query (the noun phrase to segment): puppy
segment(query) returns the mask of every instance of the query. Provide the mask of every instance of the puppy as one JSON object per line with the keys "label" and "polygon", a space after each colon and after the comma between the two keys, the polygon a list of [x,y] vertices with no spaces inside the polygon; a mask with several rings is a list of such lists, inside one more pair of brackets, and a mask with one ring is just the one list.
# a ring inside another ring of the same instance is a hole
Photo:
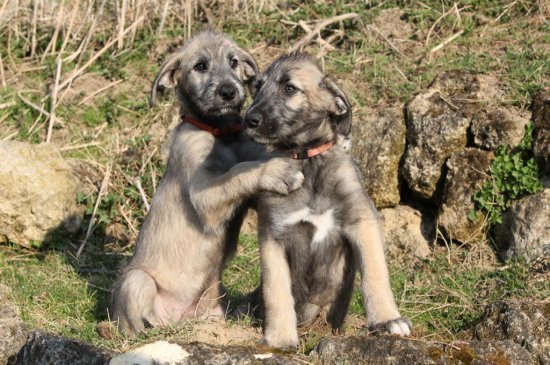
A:
{"label": "puppy", "polygon": [[346,141],[351,129],[351,109],[345,94],[319,68],[307,54],[294,53],[277,59],[257,81],[255,99],[245,115],[246,132],[252,139],[286,155],[289,160],[300,161],[305,178],[302,187],[284,196],[267,192],[260,193],[258,201],[260,253],[262,272],[262,288],[265,317],[264,339],[269,346],[277,348],[295,347],[298,343],[297,325],[308,323],[324,310],[327,315],[327,320],[335,331],[341,329],[351,299],[356,268],[360,271],[364,305],[370,328],[405,336],[411,333],[411,322],[400,316],[392,295],[384,253],[382,229],[377,211],[365,191],[360,173],[352,158]]}
{"label": "puppy", "polygon": [[186,317],[207,314],[224,315],[224,310],[220,304],[221,293],[220,278],[224,263],[234,253],[240,227],[247,208],[247,200],[260,191],[270,191],[277,194],[287,194],[301,185],[303,178],[299,164],[291,163],[289,159],[275,158],[265,162],[265,148],[243,137],[240,128],[240,112],[246,97],[245,87],[251,84],[258,72],[258,67],[251,55],[220,34],[207,30],[192,38],[163,64],[153,85],[151,100],[153,104],[158,88],[175,88],[181,107],[182,122],[172,138],[167,169],[159,185],[138,237],[133,257],[114,286],[112,297],[112,314],[121,331],[132,336],[147,326],[160,326]]}

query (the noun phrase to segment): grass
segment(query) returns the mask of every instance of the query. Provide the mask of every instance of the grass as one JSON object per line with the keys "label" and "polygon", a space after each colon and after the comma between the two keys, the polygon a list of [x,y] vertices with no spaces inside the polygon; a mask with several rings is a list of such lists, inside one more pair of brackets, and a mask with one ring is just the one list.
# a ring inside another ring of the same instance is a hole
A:
{"label": "grass", "polygon": [[[132,341],[120,339],[106,340],[97,334],[96,323],[107,319],[109,291],[119,268],[127,262],[145,213],[144,199],[150,201],[165,168],[162,153],[163,135],[158,133],[171,123],[170,97],[163,98],[154,109],[147,106],[151,84],[166,53],[185,39],[188,27],[196,31],[204,25],[205,15],[188,0],[174,3],[160,32],[162,7],[148,7],[147,2],[139,0],[127,5],[126,28],[141,15],[147,15],[143,22],[125,37],[121,49],[114,43],[73,82],[70,91],[60,90],[55,114],[62,121],[55,125],[52,142],[65,149],[63,155],[81,166],[83,188],[77,199],[87,209],[81,232],[73,237],[61,236],[49,245],[37,244],[40,250],[29,251],[9,245],[0,246],[0,280],[12,288],[14,299],[32,328],[42,328],[106,348],[125,349],[154,338],[189,338],[193,331],[193,322],[161,330],[153,330]],[[456,2],[460,15],[453,11],[454,1],[350,1],[315,2],[305,5],[293,0],[284,2],[266,1],[262,10],[257,10],[257,2],[235,0],[234,7],[211,2],[213,13],[222,30],[250,49],[263,67],[305,35],[299,23],[302,19],[311,28],[319,20],[343,13],[357,12],[361,20],[333,24],[320,32],[324,39],[332,39],[333,50],[323,50],[315,39],[307,48],[334,77],[341,82],[353,102],[357,120],[375,108],[398,105],[424,89],[440,72],[454,70],[491,74],[498,78],[505,94],[504,105],[526,110],[537,90],[550,86],[550,26],[539,8],[543,1],[460,0]],[[56,27],[56,10],[49,16],[48,9],[39,9],[37,32],[34,36],[32,1],[21,0],[8,22],[0,22],[0,56],[4,72],[0,79],[0,138],[37,143],[44,141],[48,118],[31,107],[20,96],[48,111],[52,108],[50,96],[55,84],[56,58],[64,58],[60,81],[69,80],[72,71],[83,65],[117,35],[120,19],[114,19],[114,3],[108,2],[101,16],[96,6],[86,15],[90,0],[82,0],[73,29],[61,28],[53,53],[49,44]],[[526,300],[544,299],[550,295],[549,285],[536,270],[517,262],[503,266],[493,259],[473,260],[472,256],[489,245],[481,242],[478,247],[436,247],[433,256],[411,268],[393,262],[390,266],[393,289],[403,314],[411,317],[421,338],[453,339],[479,316],[484,305],[497,298],[510,297]],[[237,299],[258,285],[259,273],[256,236],[242,236],[238,254],[224,273],[223,281],[231,297]],[[400,31],[388,38],[398,51],[369,27],[385,10],[400,7],[401,22],[391,18],[393,28]],[[351,305],[348,333],[361,333],[364,322],[361,293],[355,291]],[[302,352],[308,352],[323,333],[309,328],[304,335]],[[84,237],[90,220],[94,228],[82,257],[77,262],[74,253]],[[108,190],[101,196],[97,195],[107,167],[111,166]],[[460,36],[437,51],[433,50],[459,31],[464,31]],[[70,19],[74,4],[65,1],[64,19]],[[192,8],[193,23],[187,23],[188,5]],[[81,50],[82,41],[90,29],[91,38]],[[113,82],[118,84],[94,95],[101,88]],[[395,24],[409,26],[402,32]],[[98,212],[91,216],[98,199]],[[232,323],[246,327],[250,323]],[[90,28],[96,15],[95,29]],[[50,4],[53,0],[37,2]]]}

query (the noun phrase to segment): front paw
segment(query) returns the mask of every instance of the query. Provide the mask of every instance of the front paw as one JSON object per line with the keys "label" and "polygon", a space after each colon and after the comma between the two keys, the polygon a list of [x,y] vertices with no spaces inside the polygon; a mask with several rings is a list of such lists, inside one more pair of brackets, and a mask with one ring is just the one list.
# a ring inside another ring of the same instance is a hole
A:
{"label": "front paw", "polygon": [[263,176],[261,178],[260,185],[262,189],[285,195],[301,187],[304,181],[304,176],[301,170],[301,165],[296,161],[290,159],[274,158],[267,162]]}
{"label": "front paw", "polygon": [[295,350],[298,346],[299,343],[298,338],[298,334],[296,329],[287,331],[277,330],[266,330],[265,334],[263,339],[270,348],[274,348],[282,350]]}
{"label": "front paw", "polygon": [[384,322],[377,323],[369,326],[369,330],[376,333],[386,333],[395,334],[401,336],[409,336],[412,332],[412,323],[408,318],[404,317],[399,317],[399,318],[392,320]]}

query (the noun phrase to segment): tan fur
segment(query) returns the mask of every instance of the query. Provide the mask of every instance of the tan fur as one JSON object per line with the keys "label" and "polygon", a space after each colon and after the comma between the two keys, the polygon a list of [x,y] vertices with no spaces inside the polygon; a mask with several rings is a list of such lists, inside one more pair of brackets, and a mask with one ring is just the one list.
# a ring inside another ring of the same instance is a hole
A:
{"label": "tan fur", "polygon": [[[220,286],[221,273],[225,262],[234,251],[240,226],[247,208],[244,202],[260,191],[271,191],[286,194],[300,186],[303,178],[298,165],[279,158],[268,160],[264,147],[238,136],[228,140],[223,140],[190,124],[181,124],[173,135],[167,169],[159,185],[139,235],[133,258],[113,288],[112,301],[112,318],[118,322],[120,330],[132,336],[148,326],[161,326],[188,317],[212,314],[223,315],[226,309],[221,306],[222,292]],[[243,85],[258,69],[249,54],[219,34],[205,31],[192,39],[164,63],[154,84],[151,100],[155,99],[157,86],[174,87],[178,91],[182,115],[200,118],[196,111],[207,114],[220,100],[219,88],[207,95],[212,99],[212,105],[196,105],[192,111],[189,103],[200,96],[191,93],[225,82],[234,86],[244,102]],[[192,69],[198,55],[209,62],[212,74],[200,73]],[[228,57],[232,54],[239,58],[239,69],[230,68]],[[213,120],[224,122],[225,116],[214,115]],[[209,121],[209,113],[203,120]],[[239,114],[229,116],[235,119]]]}

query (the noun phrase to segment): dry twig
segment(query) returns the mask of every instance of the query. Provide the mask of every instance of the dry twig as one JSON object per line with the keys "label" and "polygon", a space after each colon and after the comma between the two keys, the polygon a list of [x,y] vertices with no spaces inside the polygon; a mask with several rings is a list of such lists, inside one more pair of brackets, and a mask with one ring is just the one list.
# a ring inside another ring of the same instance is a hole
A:
{"label": "dry twig", "polygon": [[101,185],[94,207],[88,226],[85,237],[82,242],[77,251],[76,256],[77,260],[78,260],[84,248],[87,243],[89,238],[91,235],[93,229],[94,221],[100,203],[108,188],[112,165],[113,161],[111,161],[107,167],[104,177],[102,181]]}
{"label": "dry twig", "polygon": [[290,50],[291,52],[296,51],[304,47],[318,34],[319,34],[321,30],[334,23],[350,19],[354,19],[359,18],[359,14],[355,13],[348,13],[326,19],[319,23],[308,33],[304,36],[297,42],[294,45]]}

